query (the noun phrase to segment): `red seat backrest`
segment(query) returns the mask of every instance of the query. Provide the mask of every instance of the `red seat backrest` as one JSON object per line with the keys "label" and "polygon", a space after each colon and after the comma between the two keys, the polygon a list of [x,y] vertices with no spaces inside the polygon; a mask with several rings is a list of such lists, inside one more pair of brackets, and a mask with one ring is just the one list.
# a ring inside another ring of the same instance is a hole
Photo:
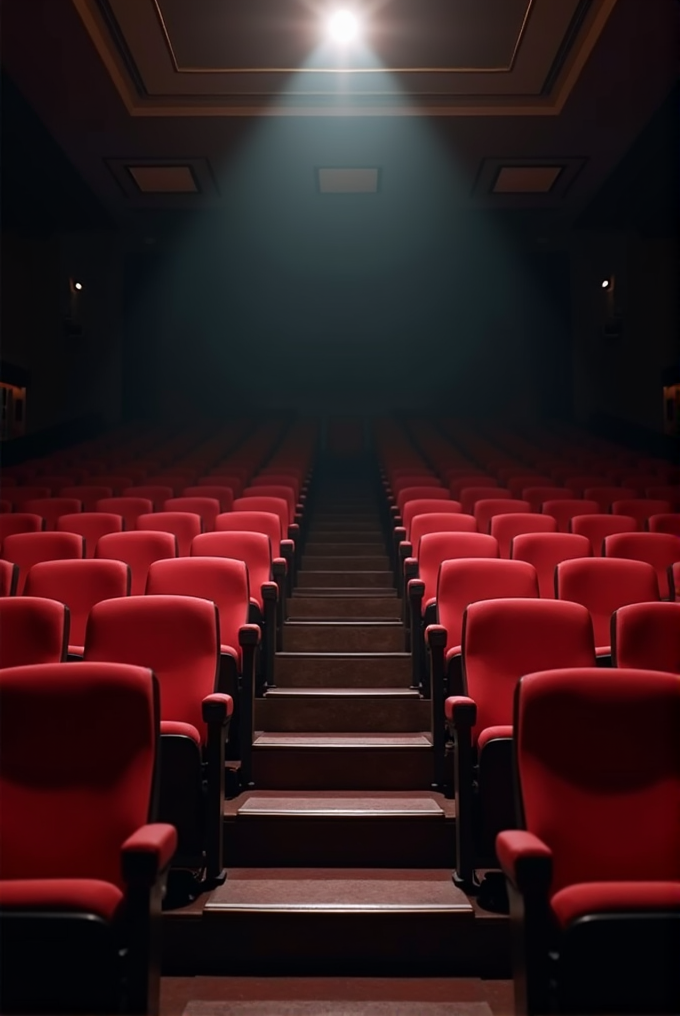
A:
{"label": "red seat backrest", "polygon": [[3,540],[2,557],[19,565],[19,574],[17,592],[20,596],[23,591],[29,569],[35,564],[42,561],[79,559],[84,557],[84,539],[77,534],[56,532],[31,532],[9,535]]}
{"label": "red seat backrest", "polygon": [[570,523],[573,518],[580,515],[601,513],[599,505],[596,501],[582,498],[569,499],[569,498],[544,501],[541,509],[543,514],[552,516],[556,521],[558,531],[565,533],[570,532]]}
{"label": "red seat backrest", "polygon": [[[614,674],[606,669],[589,667],[537,672],[521,678],[515,710],[515,743],[521,807],[526,829],[544,841],[552,852],[553,874],[550,895],[571,884],[638,880],[647,873],[656,880],[680,880],[680,824],[677,819],[677,803],[680,798],[680,754],[676,735],[680,725],[680,684],[676,677],[654,671],[621,668]],[[640,731],[654,732],[641,746]],[[574,736],[578,741],[578,750],[574,750]]]}
{"label": "red seat backrest", "polygon": [[671,512],[669,501],[643,498],[623,499],[612,502],[611,511],[613,515],[622,515],[635,518],[639,529],[644,530],[647,525],[647,521],[651,515]]}
{"label": "red seat backrest", "polygon": [[40,663],[60,662],[66,659],[69,631],[69,611],[65,604],[56,598],[25,596],[7,596],[0,598],[0,668],[14,667]]}
{"label": "red seat backrest", "polygon": [[680,560],[680,538],[671,534],[642,532],[612,534],[604,539],[604,556],[645,561],[653,565],[657,575],[660,596],[664,599],[670,598],[672,594],[669,584],[668,570],[672,565]]}
{"label": "red seat backrest", "polygon": [[447,651],[458,647],[461,641],[462,623],[465,609],[471,602],[500,597],[539,597],[538,581],[535,569],[529,563],[496,558],[465,558],[457,560],[445,560],[440,567],[437,588],[437,608],[438,622],[447,628]]}
{"label": "red seat backrest", "polygon": [[419,576],[425,585],[423,604],[426,605],[428,600],[437,595],[437,582],[442,561],[461,558],[497,558],[499,554],[497,541],[492,536],[475,532],[436,532],[423,535],[414,549],[418,560]]}
{"label": "red seat backrest", "polygon": [[66,604],[70,614],[70,628],[69,643],[73,646],[80,647],[84,644],[86,622],[92,606],[101,600],[130,595],[131,578],[129,566],[120,560],[83,560],[48,561],[35,564],[29,571],[25,586],[25,595],[58,600]]}
{"label": "red seat backrest", "polygon": [[199,515],[203,524],[203,532],[214,531],[215,521],[220,512],[220,504],[218,499],[205,496],[182,497],[168,499],[163,506],[163,511],[178,512],[187,512]]}
{"label": "red seat backrest", "polygon": [[204,697],[216,691],[219,665],[220,633],[217,609],[213,601],[186,595],[147,595],[120,598],[99,602],[92,608],[87,626],[85,644],[85,660],[131,663],[142,660],[151,667],[160,684],[161,719],[190,724],[198,731],[203,742],[206,736],[201,704]]}
{"label": "red seat backrest", "polygon": [[640,667],[680,674],[680,602],[631,603],[620,608],[613,613],[611,628],[613,662],[615,666],[628,667]]}
{"label": "red seat backrest", "polygon": [[81,502],[83,511],[95,511],[98,500],[113,497],[113,488],[102,485],[73,485],[62,488],[59,493],[59,497],[66,498],[76,499]]}
{"label": "red seat backrest", "polygon": [[187,511],[168,511],[164,511],[148,513],[138,517],[136,526],[137,530],[167,532],[173,534],[177,540],[177,550],[179,558],[189,556],[192,540],[203,531],[203,523],[200,515]]}
{"label": "red seat backrest", "polygon": [[234,493],[232,489],[226,486],[212,485],[205,484],[205,485],[185,487],[182,491],[182,497],[200,497],[213,498],[218,501],[220,512],[230,511],[233,507]]}
{"label": "red seat backrest", "polygon": [[221,645],[230,649],[241,665],[241,649],[239,643],[239,630],[248,620],[249,602],[250,598],[248,569],[243,561],[214,556],[157,561],[150,566],[146,589],[147,595],[175,595],[199,597],[214,602],[218,610]]}
{"label": "red seat backrest", "polygon": [[96,503],[96,510],[109,514],[115,513],[123,517],[126,530],[132,530],[136,529],[136,521],[139,516],[153,511],[153,503],[149,498],[127,497],[104,498]]}
{"label": "red seat backrest", "polygon": [[95,511],[61,515],[57,520],[56,531],[63,532],[71,532],[83,536],[85,543],[85,557],[94,559],[96,546],[100,537],[108,533],[122,532],[124,524],[124,518],[119,514],[100,512]]}
{"label": "red seat backrest", "polygon": [[473,514],[475,505],[477,501],[485,499],[508,499],[512,496],[509,489],[498,486],[493,487],[481,485],[482,486],[469,486],[464,488],[460,494],[461,511],[465,513]]}
{"label": "red seat backrest", "polygon": [[45,525],[45,530],[50,531],[57,529],[57,521],[62,515],[82,512],[82,504],[78,499],[59,497],[34,499],[24,502],[25,512],[33,513],[43,518]]}
{"label": "red seat backrest", "polygon": [[262,593],[262,584],[272,580],[272,557],[271,540],[266,534],[259,532],[237,531],[223,531],[199,535],[192,541],[191,556],[210,557],[222,557],[243,561],[247,568],[250,587],[250,595],[257,603],[260,610],[265,611]]}
{"label": "red seat backrest", "polygon": [[680,536],[680,513],[658,513],[649,517],[648,522],[648,527],[650,532],[668,533],[673,535]]}
{"label": "red seat backrest", "polygon": [[18,582],[19,570],[17,565],[4,559],[0,559],[0,596],[15,596]]}
{"label": "red seat backrest", "polygon": [[558,563],[564,560],[591,556],[591,542],[584,536],[567,533],[526,533],[517,535],[512,541],[510,555],[512,559],[527,561],[535,567],[538,577],[540,597],[555,599],[555,569]]}
{"label": "red seat backrest", "polygon": [[598,502],[600,511],[605,512],[610,512],[612,504],[615,500],[630,499],[635,498],[636,492],[634,489],[615,486],[608,486],[603,485],[589,488],[584,491],[584,498]]}
{"label": "red seat backrest", "polygon": [[469,472],[458,476],[451,480],[449,487],[450,494],[453,499],[460,499],[461,494],[464,489],[472,487],[476,488],[483,487],[498,488],[499,484],[496,478],[480,473]]}
{"label": "red seat backrest", "polygon": [[406,531],[406,538],[411,540],[411,528],[416,517],[426,514],[461,514],[461,507],[458,501],[428,497],[415,499],[406,503],[401,515],[403,526]]}
{"label": "red seat backrest", "polygon": [[490,520],[489,532],[498,542],[500,556],[504,558],[510,558],[511,542],[514,537],[524,533],[532,533],[555,532],[557,527],[555,519],[551,516],[532,512],[519,511],[494,515]]}
{"label": "red seat backrest", "polygon": [[157,696],[151,671],[145,667],[123,667],[107,663],[93,665],[81,661],[73,663],[55,663],[0,670],[0,797],[4,805],[0,811],[1,860],[4,879],[93,879],[124,887],[120,850],[125,840],[149,821],[157,757]]}
{"label": "red seat backrest", "polygon": [[522,492],[522,497],[530,503],[531,510],[539,512],[543,510],[542,507],[545,502],[563,499],[573,500],[575,495],[573,490],[565,487],[563,488],[555,486],[527,486]]}
{"label": "red seat backrest", "polygon": [[424,534],[443,532],[464,532],[473,533],[477,531],[477,525],[475,520],[472,516],[463,514],[459,512],[427,512],[416,516],[411,520],[410,529],[410,541],[414,551],[418,548],[419,541]]}
{"label": "red seat backrest", "polygon": [[281,530],[280,516],[272,512],[254,511],[234,511],[220,514],[216,521],[215,532],[229,532],[234,531],[253,532],[265,534],[270,540],[273,556],[277,556],[280,550]]}
{"label": "red seat backrest", "polygon": [[177,540],[173,533],[159,531],[144,531],[143,530],[109,534],[101,537],[96,546],[95,555],[97,559],[112,559],[122,561],[130,566],[131,576],[131,596],[138,596],[145,592],[148,571],[152,562],[177,556]]}
{"label": "red seat backrest", "polygon": [[286,502],[288,511],[288,526],[294,521],[296,508],[296,496],[293,486],[279,485],[272,484],[270,485],[248,486],[243,491],[242,498],[255,497],[270,497],[281,498]]}
{"label": "red seat backrest", "polygon": [[32,533],[42,531],[44,526],[44,520],[42,516],[33,513],[25,512],[15,512],[0,515],[0,545],[9,536],[18,533]]}
{"label": "red seat backrest", "polygon": [[522,512],[528,513],[532,510],[528,501],[512,498],[483,498],[475,503],[473,514],[476,520],[478,531],[482,533],[490,533],[490,525],[493,518],[498,515]]}
{"label": "red seat backrest", "polygon": [[288,526],[290,525],[288,504],[283,498],[264,496],[251,496],[234,499],[234,512],[250,511],[255,512],[265,512],[278,515],[280,524],[280,531],[279,540],[288,538]]}
{"label": "red seat backrest", "polygon": [[127,497],[143,498],[151,501],[155,511],[161,510],[165,502],[173,497],[174,493],[172,487],[165,485],[145,484],[128,487],[123,490],[122,496]]}
{"label": "red seat backrest", "polygon": [[596,666],[593,628],[588,610],[579,604],[562,601],[531,598],[496,598],[472,603],[464,610],[462,632],[462,662],[465,693],[475,700],[477,708],[475,735],[490,726],[512,724],[514,694],[517,683],[521,675],[557,664],[568,666]]}
{"label": "red seat backrest", "polygon": [[437,486],[417,485],[419,486],[410,486],[402,488],[397,496],[397,506],[399,514],[403,520],[406,503],[422,499],[446,501],[451,500],[451,495],[449,491],[442,487]]}
{"label": "red seat backrest", "polygon": [[556,589],[558,598],[582,603],[589,609],[593,622],[596,645],[601,651],[608,652],[610,644],[610,624],[612,615],[616,609],[628,603],[659,600],[658,584],[654,567],[646,562],[609,558],[593,558],[564,561],[558,564],[556,570]]}
{"label": "red seat backrest", "polygon": [[633,532],[637,529],[636,520],[631,517],[619,515],[615,516],[601,512],[596,514],[589,514],[574,516],[571,521],[570,526],[571,532],[585,536],[589,539],[593,557],[602,557],[603,542],[606,537],[614,533]]}

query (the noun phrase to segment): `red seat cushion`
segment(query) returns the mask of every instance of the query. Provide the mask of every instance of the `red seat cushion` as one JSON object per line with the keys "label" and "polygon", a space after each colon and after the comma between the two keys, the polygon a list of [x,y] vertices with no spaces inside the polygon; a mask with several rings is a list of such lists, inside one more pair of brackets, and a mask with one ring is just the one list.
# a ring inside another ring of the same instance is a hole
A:
{"label": "red seat cushion", "polygon": [[672,881],[643,881],[639,882],[613,881],[574,884],[558,891],[551,900],[551,906],[559,924],[563,928],[581,917],[593,913],[680,910],[680,882]]}
{"label": "red seat cushion", "polygon": [[5,910],[63,911],[82,912],[96,915],[107,921],[114,920],[123,898],[122,890],[111,883],[94,879],[65,879],[21,879],[0,881],[0,909]]}

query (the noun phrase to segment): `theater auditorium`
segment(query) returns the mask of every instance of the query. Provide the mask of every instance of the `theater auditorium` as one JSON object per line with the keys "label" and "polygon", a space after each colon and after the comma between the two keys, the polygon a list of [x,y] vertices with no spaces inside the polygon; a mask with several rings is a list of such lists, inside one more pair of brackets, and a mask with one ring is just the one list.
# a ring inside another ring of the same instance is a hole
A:
{"label": "theater auditorium", "polygon": [[680,4],[675,0],[2,0],[0,15],[1,310],[0,419],[0,1013],[13,1016],[667,1016],[680,1014],[680,89]]}

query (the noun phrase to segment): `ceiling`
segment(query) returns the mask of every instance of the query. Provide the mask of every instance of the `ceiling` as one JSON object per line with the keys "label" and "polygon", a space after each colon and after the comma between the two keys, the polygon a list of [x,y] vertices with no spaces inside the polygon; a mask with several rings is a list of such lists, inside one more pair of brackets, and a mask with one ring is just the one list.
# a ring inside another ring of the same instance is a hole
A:
{"label": "ceiling", "polygon": [[[417,181],[418,146],[430,139],[451,163],[460,200],[469,207],[535,214],[545,222],[571,222],[583,214],[678,81],[678,5],[676,0],[385,0],[351,0],[365,24],[363,44],[351,50],[335,52],[322,40],[321,25],[335,6],[331,0],[2,0],[2,66],[75,170],[108,213],[123,221],[223,201],[223,169],[268,129],[278,145],[268,149],[272,174],[282,167],[288,180],[300,179],[318,201],[317,169],[376,167],[380,174],[379,201],[407,195],[406,164],[411,186],[428,188],[424,160],[422,180]],[[2,158],[19,180],[22,160],[31,158],[16,130]],[[36,178],[36,166],[25,166],[27,178]]]}

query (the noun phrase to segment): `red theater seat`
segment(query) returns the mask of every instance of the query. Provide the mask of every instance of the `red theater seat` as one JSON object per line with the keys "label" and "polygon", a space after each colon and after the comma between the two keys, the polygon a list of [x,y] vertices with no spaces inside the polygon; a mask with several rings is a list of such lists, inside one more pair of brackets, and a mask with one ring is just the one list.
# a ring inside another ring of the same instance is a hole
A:
{"label": "red theater seat", "polygon": [[522,493],[522,497],[529,502],[532,511],[540,512],[544,510],[543,506],[545,502],[551,502],[561,500],[574,500],[574,493],[571,489],[554,486],[533,486],[525,487]]}
{"label": "red theater seat", "polygon": [[647,524],[650,532],[668,533],[680,537],[680,513],[660,513],[649,516]]}
{"label": "red theater seat", "polygon": [[60,517],[67,514],[78,513],[82,511],[82,503],[75,498],[54,497],[29,500],[23,506],[25,511],[42,517],[44,521],[44,530],[53,531],[57,529],[57,524]]}
{"label": "red theater seat", "polygon": [[577,666],[594,666],[596,661],[592,624],[587,609],[579,604],[548,600],[515,598],[486,600],[470,604],[465,610],[462,630],[463,696],[446,698],[445,720],[455,749],[456,851],[457,881],[469,891],[474,889],[476,867],[496,867],[495,842],[497,833],[515,825],[512,760],[513,704],[516,685],[522,674],[554,664]]}
{"label": "red theater seat", "polygon": [[33,565],[43,561],[80,559],[84,557],[84,541],[82,537],[74,533],[44,532],[29,532],[7,536],[4,540],[2,548],[3,557],[17,565],[19,569],[17,593],[22,595],[28,572]]}
{"label": "red theater seat", "polygon": [[185,487],[182,492],[182,497],[203,497],[217,500],[219,504],[219,509],[220,513],[229,511],[233,508],[234,494],[233,490],[226,486],[204,484],[206,485]]}
{"label": "red theater seat", "polygon": [[556,569],[556,591],[558,599],[569,600],[581,603],[589,609],[592,619],[598,656],[608,657],[611,653],[610,640],[610,624],[613,611],[626,604],[659,600],[659,592],[655,569],[646,562],[608,558],[581,558],[561,562]]}
{"label": "red theater seat", "polygon": [[612,661],[615,666],[644,668],[680,674],[680,603],[674,602],[628,604],[614,612],[611,625]]}
{"label": "red theater seat", "polygon": [[25,595],[60,601],[68,607],[70,619],[70,630],[68,651],[70,655],[82,656],[87,621],[91,609],[98,601],[130,595],[131,578],[129,566],[118,560],[90,560],[47,561],[36,564],[29,571],[25,586]]}
{"label": "red theater seat", "polygon": [[637,528],[636,520],[632,517],[620,515],[616,516],[604,513],[574,516],[570,524],[571,532],[585,536],[589,539],[593,557],[602,557],[603,549],[603,544],[606,537],[615,533],[634,532]]}
{"label": "red theater seat", "polygon": [[4,487],[3,492],[3,499],[11,502],[15,510],[23,511],[23,505],[26,501],[41,498],[46,498],[50,497],[52,492],[48,486],[18,486],[16,487]]}
{"label": "red theater seat", "polygon": [[96,511],[109,514],[118,514],[123,518],[125,530],[135,530],[137,518],[141,515],[153,512],[153,503],[149,498],[131,497],[112,497],[100,500],[96,504]]}
{"label": "red theater seat", "polygon": [[51,599],[23,595],[0,597],[0,668],[47,663],[57,663],[66,660],[69,634],[69,612],[64,603]]}
{"label": "red theater seat", "polygon": [[251,605],[249,620],[261,627],[263,634],[263,651],[262,672],[265,683],[274,685],[275,652],[281,641],[281,627],[284,618],[283,609],[279,610],[279,601],[285,598],[285,561],[281,558],[272,559],[271,541],[265,534],[256,532],[226,532],[208,533],[194,538],[190,555],[200,557],[227,558],[244,562],[247,568],[249,582]]}
{"label": "red theater seat", "polygon": [[152,672],[145,668],[80,662],[13,668],[0,671],[0,769],[2,877],[0,884],[0,934],[3,964],[0,1006],[3,1012],[96,1013],[158,1012],[160,910],[166,871],[176,847],[176,834],[172,826],[154,823],[154,780],[157,769],[158,701]]}
{"label": "red theater seat", "polygon": [[490,519],[490,533],[498,542],[500,556],[504,558],[510,558],[511,543],[514,537],[526,533],[552,533],[556,531],[557,523],[553,517],[532,512],[518,512],[496,515]]}
{"label": "red theater seat", "polygon": [[604,541],[604,556],[644,561],[652,564],[656,571],[661,599],[672,599],[673,593],[669,583],[669,570],[676,562],[680,562],[680,538],[670,534],[645,532],[616,534],[606,537]]}
{"label": "red theater seat", "polygon": [[473,515],[477,523],[477,528],[480,533],[490,533],[490,528],[493,518],[500,515],[512,513],[529,513],[532,509],[528,501],[512,498],[490,498],[477,501],[474,507]]}
{"label": "red theater seat", "polygon": [[537,574],[533,566],[525,562],[491,558],[466,558],[458,560],[446,560],[441,565],[438,580],[436,597],[437,611],[435,630],[425,629],[426,643],[430,651],[430,666],[426,668],[425,695],[433,699],[433,716],[442,716],[445,695],[461,693],[462,687],[461,660],[462,625],[465,608],[471,603],[481,600],[512,597],[533,598],[539,595]]}
{"label": "red theater seat", "polygon": [[611,506],[611,511],[614,516],[621,515],[635,518],[639,530],[646,530],[648,520],[652,515],[670,512],[670,505],[668,501],[644,498],[624,499],[614,501]]}
{"label": "red theater seat", "polygon": [[175,496],[172,487],[166,485],[150,484],[132,486],[124,489],[122,493],[122,497],[127,497],[142,498],[151,501],[153,506],[152,510],[157,511],[161,510],[165,502]]}
{"label": "red theater seat", "polygon": [[81,510],[88,512],[96,510],[98,501],[112,497],[113,493],[112,488],[102,485],[73,485],[62,488],[59,492],[59,497],[79,500],[82,506]]}
{"label": "red theater seat", "polygon": [[128,475],[120,475],[114,474],[112,475],[107,475],[92,477],[93,482],[97,484],[111,489],[114,496],[120,496],[123,490],[134,484],[134,478]]}
{"label": "red theater seat", "polygon": [[94,558],[96,545],[100,537],[109,533],[122,532],[125,521],[121,515],[95,511],[97,512],[80,512],[60,516],[57,521],[56,530],[60,532],[69,532],[81,535],[85,541],[85,557]]}
{"label": "red theater seat", "polygon": [[473,515],[476,502],[487,499],[507,499],[512,497],[510,490],[499,486],[490,487],[482,485],[466,487],[461,491],[460,497],[461,511]]}
{"label": "red theater seat", "polygon": [[200,515],[189,511],[162,510],[163,511],[140,515],[137,520],[136,526],[137,530],[167,532],[172,534],[177,538],[178,557],[189,557],[192,540],[203,531],[203,521]]}
{"label": "red theater seat", "polygon": [[[178,845],[174,866],[195,873],[190,883],[195,891],[223,882],[222,839],[225,731],[234,706],[230,695],[218,693],[220,637],[216,604],[191,596],[133,596],[104,601],[93,606],[86,630],[85,661],[109,661],[129,664],[142,659],[152,666],[159,683],[161,711],[161,760],[160,817],[178,828]],[[204,794],[204,778],[208,789]]]}
{"label": "red theater seat", "polygon": [[636,495],[636,491],[631,488],[625,488],[614,486],[605,486],[603,485],[585,489],[584,496],[587,499],[596,501],[601,512],[610,512],[613,501],[625,499],[634,499]]}
{"label": "red theater seat", "polygon": [[218,499],[205,496],[198,497],[178,497],[167,500],[163,507],[163,511],[177,513],[192,513],[197,515],[201,518],[203,532],[209,532],[214,531],[216,518],[220,513],[220,503]]}
{"label": "red theater seat", "polygon": [[680,1000],[680,971],[675,944],[680,938],[680,824],[676,818],[680,791],[680,755],[677,734],[680,724],[680,682],[677,676],[650,670],[620,668],[614,673],[591,667],[537,672],[521,677],[514,709],[515,759],[518,791],[517,828],[499,833],[495,848],[507,881],[516,936],[513,958],[517,1013],[677,1013]]}
{"label": "red theater seat", "polygon": [[571,520],[577,516],[599,514],[600,510],[597,501],[582,499],[565,499],[545,500],[542,505],[542,513],[553,517],[557,524],[557,530],[564,533],[570,532]]}
{"label": "red theater seat", "polygon": [[42,531],[44,527],[44,520],[41,516],[34,513],[24,512],[12,512],[14,513],[0,515],[0,545],[8,536],[19,533],[34,533]]}
{"label": "red theater seat", "polygon": [[131,596],[143,595],[145,591],[149,567],[154,561],[177,557],[177,538],[171,533],[160,531],[133,531],[109,534],[100,538],[95,549],[95,558],[100,559],[111,559],[121,561],[129,565],[131,574]]}
{"label": "red theater seat", "polygon": [[535,567],[538,577],[540,596],[544,598],[555,598],[555,569],[558,563],[565,560],[590,556],[591,548],[589,540],[584,536],[567,533],[529,533],[519,535],[513,539],[510,554],[511,559],[527,561]]}

